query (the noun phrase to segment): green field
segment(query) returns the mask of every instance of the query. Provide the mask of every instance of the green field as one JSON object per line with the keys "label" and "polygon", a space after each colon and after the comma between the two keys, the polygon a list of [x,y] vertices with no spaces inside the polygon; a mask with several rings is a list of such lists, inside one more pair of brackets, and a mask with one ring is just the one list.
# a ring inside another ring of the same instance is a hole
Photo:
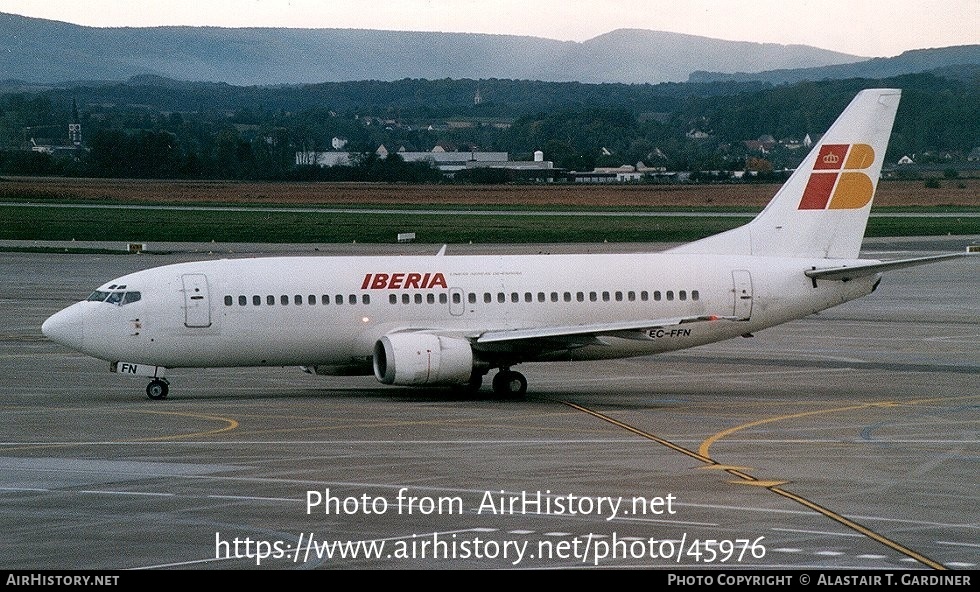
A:
{"label": "green field", "polygon": [[[490,215],[448,215],[353,213],[319,213],[257,210],[253,211],[201,210],[96,209],[81,207],[36,207],[0,206],[0,240],[46,240],[174,242],[363,243],[393,243],[400,232],[416,232],[416,243],[457,243],[639,242],[673,242],[694,240],[744,224],[749,218],[733,210],[731,217],[637,216],[528,215],[499,213]],[[932,218],[911,214],[901,217],[871,217],[866,236],[912,236],[980,234],[980,217],[972,216]],[[964,214],[980,212],[980,208],[962,208]]]}

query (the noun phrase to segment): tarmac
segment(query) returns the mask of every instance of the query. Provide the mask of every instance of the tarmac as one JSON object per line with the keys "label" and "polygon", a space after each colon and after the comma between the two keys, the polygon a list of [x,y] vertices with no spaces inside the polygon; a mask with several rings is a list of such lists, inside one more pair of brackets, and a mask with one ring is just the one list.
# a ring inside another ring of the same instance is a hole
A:
{"label": "tarmac", "polygon": [[[385,387],[370,377],[312,377],[295,368],[172,370],[170,398],[153,402],[143,395],[144,382],[108,373],[108,365],[45,340],[38,329],[47,316],[83,297],[105,280],[134,270],[188,259],[288,252],[315,254],[437,251],[441,245],[213,245],[158,244],[142,255],[0,252],[0,500],[0,554],[7,569],[181,569],[660,568],[729,571],[742,568],[975,569],[980,565],[978,475],[980,411],[980,269],[972,257],[890,272],[874,295],[744,338],[670,354],[615,361],[521,365],[530,385],[525,400],[498,400],[486,389],[474,398],[449,391]],[[980,236],[865,240],[866,256],[887,259],[961,251]],[[662,249],[665,245],[449,245],[453,252],[539,252]],[[69,246],[2,243],[0,249]]]}

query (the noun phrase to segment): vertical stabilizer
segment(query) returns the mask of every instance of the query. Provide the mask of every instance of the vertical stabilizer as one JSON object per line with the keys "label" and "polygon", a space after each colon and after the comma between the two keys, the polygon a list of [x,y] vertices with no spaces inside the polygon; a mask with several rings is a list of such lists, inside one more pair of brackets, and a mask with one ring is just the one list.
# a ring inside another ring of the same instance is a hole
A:
{"label": "vertical stabilizer", "polygon": [[857,95],[761,213],[747,225],[675,248],[670,252],[798,257],[857,258],[863,237],[901,93],[899,89],[867,89]]}

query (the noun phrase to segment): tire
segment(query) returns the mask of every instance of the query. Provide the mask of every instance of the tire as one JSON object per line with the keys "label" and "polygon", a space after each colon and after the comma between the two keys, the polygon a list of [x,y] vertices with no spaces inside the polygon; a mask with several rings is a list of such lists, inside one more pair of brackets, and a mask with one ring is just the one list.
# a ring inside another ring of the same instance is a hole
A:
{"label": "tire", "polygon": [[469,381],[466,385],[466,389],[474,393],[478,392],[481,389],[484,377],[484,374],[478,372],[474,372],[471,376]]}
{"label": "tire", "polygon": [[155,400],[161,400],[166,398],[168,394],[169,388],[168,384],[161,380],[152,380],[146,388],[146,393],[149,398]]}
{"label": "tire", "polygon": [[502,370],[493,378],[493,390],[498,396],[512,398],[522,397],[526,394],[527,388],[527,380],[521,373],[509,370]]}

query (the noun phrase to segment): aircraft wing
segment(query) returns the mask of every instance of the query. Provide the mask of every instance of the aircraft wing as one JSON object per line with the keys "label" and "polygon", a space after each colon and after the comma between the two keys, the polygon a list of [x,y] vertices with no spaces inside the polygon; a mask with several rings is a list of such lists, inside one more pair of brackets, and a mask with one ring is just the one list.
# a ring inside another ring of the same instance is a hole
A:
{"label": "aircraft wing", "polygon": [[815,280],[818,279],[844,281],[848,281],[852,279],[873,275],[880,272],[926,264],[938,261],[961,257],[970,255],[967,252],[950,254],[881,262],[877,262],[820,269],[813,269],[805,271],[805,275]]}
{"label": "aircraft wing", "polygon": [[488,331],[481,334],[475,339],[475,344],[499,344],[542,340],[554,343],[565,342],[571,347],[592,344],[599,344],[598,338],[602,336],[618,337],[627,339],[650,340],[657,338],[652,334],[661,331],[669,331],[673,328],[692,323],[713,322],[725,320],[736,321],[737,317],[713,315],[696,316],[606,323],[587,324]]}

